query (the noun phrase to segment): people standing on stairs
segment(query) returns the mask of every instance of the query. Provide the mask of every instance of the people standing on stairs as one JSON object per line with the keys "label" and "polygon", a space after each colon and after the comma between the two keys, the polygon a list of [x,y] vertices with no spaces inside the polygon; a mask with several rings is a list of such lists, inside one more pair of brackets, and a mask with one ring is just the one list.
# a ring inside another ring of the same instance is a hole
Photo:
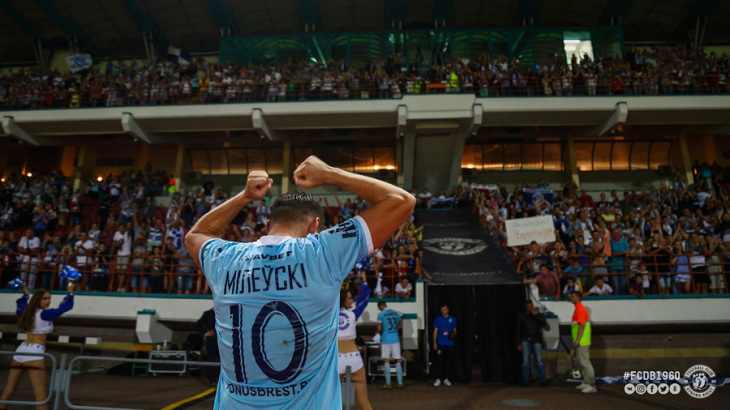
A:
{"label": "people standing on stairs", "polygon": [[442,383],[446,386],[451,386],[454,378],[455,360],[455,341],[457,333],[457,319],[453,316],[451,316],[448,304],[443,303],[440,307],[440,315],[435,319],[433,323],[432,344],[434,352],[434,373],[436,376],[433,386],[438,388]]}

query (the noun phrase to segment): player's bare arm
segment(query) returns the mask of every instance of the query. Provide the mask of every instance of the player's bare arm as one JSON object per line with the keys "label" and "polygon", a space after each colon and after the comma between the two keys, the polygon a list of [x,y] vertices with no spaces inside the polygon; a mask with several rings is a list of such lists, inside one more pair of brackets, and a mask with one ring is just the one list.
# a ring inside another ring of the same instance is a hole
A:
{"label": "player's bare arm", "polygon": [[315,156],[310,156],[298,166],[294,173],[294,180],[297,186],[304,188],[311,188],[323,185],[334,185],[345,191],[351,192],[366,200],[369,204],[368,208],[360,214],[367,224],[371,234],[374,248],[381,248],[385,243],[408,217],[413,211],[416,202],[415,197],[405,190],[377,179],[360,175],[332,167]]}
{"label": "player's bare arm", "polygon": [[199,266],[199,252],[202,245],[208,240],[214,238],[222,238],[227,228],[242,208],[252,201],[263,199],[266,194],[272,186],[273,181],[265,171],[252,171],[247,178],[246,186],[244,190],[202,216],[192,228],[185,236],[185,246],[197,265]]}

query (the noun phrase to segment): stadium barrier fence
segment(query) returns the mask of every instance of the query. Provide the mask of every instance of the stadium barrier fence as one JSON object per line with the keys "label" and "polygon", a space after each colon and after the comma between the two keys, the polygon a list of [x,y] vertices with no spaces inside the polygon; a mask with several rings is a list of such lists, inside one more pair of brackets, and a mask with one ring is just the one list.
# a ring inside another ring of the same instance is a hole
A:
{"label": "stadium barrier fence", "polygon": [[[82,368],[81,364],[85,361],[134,364],[141,365],[180,365],[186,368],[190,366],[219,367],[221,362],[213,362],[182,360],[135,359],[118,357],[102,356],[75,356],[69,362],[67,353],[62,354],[60,362],[52,355],[48,353],[23,353],[24,356],[36,356],[50,360],[50,366],[46,366],[49,373],[48,397],[41,401],[17,400],[0,400],[0,405],[38,406],[50,403],[53,398],[52,410],[57,410],[61,409],[61,399],[62,395],[65,406],[69,409],[78,410],[139,410],[130,408],[93,405],[84,405],[76,404],[71,401],[71,385],[75,368]],[[355,397],[351,368],[348,366],[342,381],[342,395],[343,409],[348,410],[354,407]],[[19,353],[15,351],[0,351],[0,356],[13,356]]]}
{"label": "stadium barrier fence", "polygon": [[[22,353],[22,356],[38,356],[39,358],[44,358],[49,360],[51,365],[50,367],[46,366],[49,372],[49,384],[48,393],[45,399],[41,401],[17,400],[0,400],[0,405],[36,406],[44,405],[50,402],[54,394],[57,390],[59,380],[59,376],[57,362],[53,355],[46,353]],[[0,356],[9,356],[12,361],[12,357],[19,354],[15,351],[0,351]]]}
{"label": "stadium barrier fence", "polygon": [[[27,284],[29,275],[35,275],[35,287],[56,290],[65,289],[65,284],[59,274],[64,265],[73,266],[81,272],[81,278],[77,283],[77,291],[116,292],[120,290],[140,293],[209,294],[210,290],[202,273],[189,258],[165,257],[150,255],[139,256],[131,255],[71,253],[56,261],[48,261],[40,254],[35,261],[21,262],[9,270],[14,270],[14,276],[20,276]],[[383,277],[382,284],[387,290],[386,294],[378,296],[395,296],[395,286],[402,275],[408,277],[413,287],[411,298],[415,293],[415,280],[420,276],[414,271],[408,271],[398,266],[398,261],[394,260],[383,267]],[[367,276],[374,286],[378,280],[373,273]],[[0,271],[6,271],[6,267],[0,260]]]}

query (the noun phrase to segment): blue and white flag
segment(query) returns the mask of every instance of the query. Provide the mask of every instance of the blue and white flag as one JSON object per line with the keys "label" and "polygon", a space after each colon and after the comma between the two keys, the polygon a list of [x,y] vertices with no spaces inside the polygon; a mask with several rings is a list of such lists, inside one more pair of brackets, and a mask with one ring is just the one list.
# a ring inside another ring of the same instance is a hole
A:
{"label": "blue and white flag", "polygon": [[80,271],[73,267],[68,265],[64,265],[63,269],[61,270],[60,277],[62,279],[73,281],[79,280],[82,276]]}
{"label": "blue and white flag", "polygon": [[67,64],[71,72],[74,73],[90,68],[92,66],[93,62],[92,56],[89,54],[72,54],[66,57]]}
{"label": "blue and white flag", "polygon": [[19,277],[14,278],[16,279],[11,280],[8,284],[9,288],[14,289],[20,289],[25,286],[24,281]]}
{"label": "blue and white flag", "polygon": [[176,47],[170,45],[167,50],[170,57],[180,65],[186,65],[190,64],[191,60],[191,56],[187,53]]}

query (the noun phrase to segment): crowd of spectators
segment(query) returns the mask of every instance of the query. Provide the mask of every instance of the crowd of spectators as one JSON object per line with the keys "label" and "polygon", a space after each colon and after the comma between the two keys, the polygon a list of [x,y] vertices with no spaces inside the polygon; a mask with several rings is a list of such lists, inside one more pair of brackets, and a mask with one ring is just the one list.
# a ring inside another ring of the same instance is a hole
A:
{"label": "crowd of spectators", "polygon": [[[520,187],[511,192],[496,186],[475,186],[467,189],[474,201],[474,208],[483,223],[501,242],[514,259],[515,267],[534,296],[566,299],[575,289],[587,295],[634,295],[640,297],[650,294],[723,293],[728,291],[730,267],[730,191],[723,179],[723,171],[715,167],[714,177],[703,178],[705,168],[712,168],[704,165],[698,174],[698,182],[689,186],[676,180],[661,187],[641,192],[635,191],[600,193],[594,196],[568,185],[560,192],[554,192],[546,187]],[[525,246],[507,247],[505,220],[542,215],[552,215],[556,236],[556,241],[542,244],[533,242]]]}
{"label": "crowd of spectators", "polygon": [[332,62],[325,64],[302,60],[278,64],[245,66],[213,63],[201,58],[193,59],[188,65],[165,60],[146,64],[138,62],[108,64],[73,74],[29,69],[0,75],[0,109],[31,109],[244,102],[257,101],[293,101],[327,99],[400,98],[406,94],[443,93],[473,93],[479,96],[513,96],[614,95],[701,94],[730,92],[730,64],[727,57],[681,47],[658,47],[631,50],[621,59],[606,58],[593,60],[586,55],[581,58],[573,57],[570,65],[557,55],[554,61],[530,66],[502,55],[446,60],[441,64],[406,63],[398,56],[361,65]]}
{"label": "crowd of spectators", "polygon": [[[0,270],[3,286],[18,276],[31,288],[63,289],[58,273],[66,265],[73,266],[83,274],[76,289],[98,291],[200,294],[209,292],[206,281],[183,245],[184,234],[198,218],[227,199],[228,195],[209,181],[198,189],[176,192],[170,186],[173,182],[164,172],[136,171],[89,181],[79,190],[74,190],[71,181],[58,174],[4,178],[0,186]],[[368,259],[358,262],[351,276],[366,272],[377,297],[409,298],[414,296],[413,284],[422,271],[417,243],[419,232],[411,222],[400,229],[388,244]],[[226,239],[244,242],[254,241],[267,233],[271,198],[251,204],[239,213],[226,233]],[[348,199],[342,202],[336,197],[335,203],[322,198],[325,214],[325,226],[332,226],[358,213],[365,205],[364,201]]]}

